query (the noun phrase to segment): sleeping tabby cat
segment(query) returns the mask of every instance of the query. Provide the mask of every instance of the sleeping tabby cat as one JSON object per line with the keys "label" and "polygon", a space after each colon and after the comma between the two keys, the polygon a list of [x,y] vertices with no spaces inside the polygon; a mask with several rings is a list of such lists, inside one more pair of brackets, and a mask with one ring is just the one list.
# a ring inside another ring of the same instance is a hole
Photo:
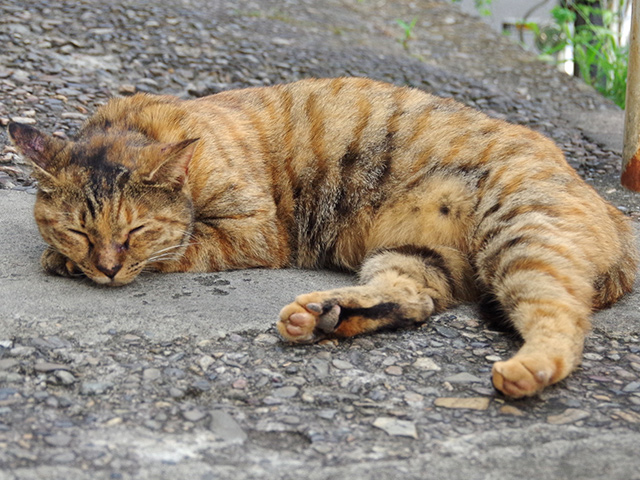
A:
{"label": "sleeping tabby cat", "polygon": [[126,285],[146,268],[163,272],[210,271],[256,267],[331,267],[359,272],[361,286],[303,294],[281,311],[277,329],[286,340],[310,343],[329,336],[342,337],[420,322],[456,303],[481,298],[501,311],[525,342],[513,358],[493,365],[493,385],[511,397],[529,396],[566,377],[579,363],[592,309],[610,305],[631,289],[639,261],[628,220],[581,180],[552,141],[526,128],[495,120],[450,100],[440,99],[420,91],[356,78],[299,81],[288,85],[226,92],[195,100],[141,94],[108,102],[86,124],[75,141],[64,141],[17,122],[9,126],[10,136],[23,155],[32,161],[39,186],[34,216],[48,247],[41,260],[46,271],[61,275],[83,274],[99,284]]}

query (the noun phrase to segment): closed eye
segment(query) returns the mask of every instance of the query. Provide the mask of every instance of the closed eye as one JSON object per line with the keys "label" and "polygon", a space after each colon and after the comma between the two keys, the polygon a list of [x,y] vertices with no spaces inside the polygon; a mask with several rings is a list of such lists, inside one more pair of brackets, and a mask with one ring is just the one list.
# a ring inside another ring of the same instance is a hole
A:
{"label": "closed eye", "polygon": [[93,244],[89,238],[87,233],[84,232],[79,230],[73,229],[68,229],[69,232],[77,236],[79,236],[83,237],[87,241],[90,248],[93,247]]}
{"label": "closed eye", "polygon": [[146,225],[141,225],[132,229],[128,232],[127,237],[123,245],[124,249],[128,249],[129,247],[131,236],[137,232],[141,231],[145,226]]}

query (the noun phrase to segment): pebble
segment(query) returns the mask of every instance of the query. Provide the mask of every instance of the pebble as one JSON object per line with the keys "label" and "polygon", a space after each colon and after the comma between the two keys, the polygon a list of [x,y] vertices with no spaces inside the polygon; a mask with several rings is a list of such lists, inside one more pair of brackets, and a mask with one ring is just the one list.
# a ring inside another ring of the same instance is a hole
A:
{"label": "pebble", "polygon": [[45,436],[43,439],[45,443],[52,446],[59,447],[65,447],[70,444],[72,439],[71,436],[61,432],[57,432],[53,434]]}
{"label": "pebble", "polygon": [[628,384],[621,390],[626,393],[631,392],[635,392],[640,390],[640,381],[636,381]]}
{"label": "pebble", "polygon": [[262,334],[257,335],[255,339],[254,338],[254,343],[261,344],[270,345],[274,345],[280,342],[279,338],[273,335],[265,333],[260,333]]}
{"label": "pebble", "polygon": [[373,425],[375,427],[381,429],[391,436],[395,436],[408,437],[416,439],[418,438],[416,426],[414,422],[399,419],[392,417],[379,417],[374,420]]}
{"label": "pebble", "polygon": [[442,369],[435,361],[428,357],[420,357],[413,363],[413,367],[420,370],[433,371],[439,371]]}
{"label": "pebble", "polygon": [[388,367],[383,371],[389,375],[396,376],[400,376],[404,373],[402,368],[398,366],[393,365]]}
{"label": "pebble", "polygon": [[248,381],[244,378],[240,378],[236,380],[232,383],[232,388],[236,389],[241,390],[246,388],[248,384]]}
{"label": "pebble", "polygon": [[559,414],[555,415],[551,415],[547,417],[547,423],[558,425],[573,423],[577,422],[586,418],[590,416],[589,412],[584,410],[573,408],[568,408],[563,412]]}
{"label": "pebble", "polygon": [[201,420],[207,416],[207,413],[202,411],[198,409],[191,409],[193,410],[188,410],[183,412],[182,415],[186,420],[193,422],[197,422]]}
{"label": "pebble", "polygon": [[158,379],[162,376],[162,372],[159,369],[155,368],[148,368],[143,371],[143,380],[148,381],[153,381]]}
{"label": "pebble", "polygon": [[233,417],[228,413],[222,410],[214,410],[209,413],[211,420],[209,424],[209,429],[213,432],[215,436],[227,442],[238,443],[244,443],[247,439],[247,435]]}
{"label": "pebble", "polygon": [[444,380],[450,383],[475,383],[482,382],[482,379],[475,376],[466,372],[462,372],[460,373],[446,377]]}
{"label": "pebble", "polygon": [[83,395],[98,395],[102,394],[111,389],[113,385],[108,382],[82,382],[80,392]]}
{"label": "pebble", "polygon": [[516,407],[511,405],[504,405],[499,410],[501,414],[508,415],[516,416],[520,417],[526,415],[523,411]]}
{"label": "pebble", "polygon": [[19,361],[11,358],[2,358],[4,359],[0,359],[0,370],[7,370],[19,364]]}
{"label": "pebble", "polygon": [[462,409],[485,410],[489,407],[491,399],[488,397],[469,397],[465,398],[453,397],[441,397],[434,400],[434,406],[452,409]]}
{"label": "pebble", "polygon": [[337,414],[337,410],[333,409],[323,409],[325,410],[320,410],[316,412],[316,415],[320,417],[321,418],[328,420],[332,420],[335,416]]}
{"label": "pebble", "polygon": [[347,361],[342,360],[338,359],[334,359],[331,363],[334,367],[340,370],[345,370],[352,369],[353,365]]}
{"label": "pebble", "polygon": [[640,424],[640,414],[632,411],[614,410],[612,412],[613,416],[616,416],[630,423],[636,424]]}
{"label": "pebble", "polygon": [[14,116],[15,117],[11,117],[11,121],[14,122],[25,124],[33,125],[37,123],[35,118]]}
{"label": "pebble", "polygon": [[76,380],[76,379],[73,374],[65,370],[55,370],[54,375],[62,384],[67,385],[72,385]]}
{"label": "pebble", "polygon": [[36,371],[43,372],[49,372],[57,370],[70,370],[70,366],[68,365],[54,363],[44,362],[37,362],[34,367]]}
{"label": "pebble", "polygon": [[297,387],[291,386],[287,386],[275,389],[274,389],[272,393],[274,397],[281,398],[292,398],[296,396],[299,390]]}

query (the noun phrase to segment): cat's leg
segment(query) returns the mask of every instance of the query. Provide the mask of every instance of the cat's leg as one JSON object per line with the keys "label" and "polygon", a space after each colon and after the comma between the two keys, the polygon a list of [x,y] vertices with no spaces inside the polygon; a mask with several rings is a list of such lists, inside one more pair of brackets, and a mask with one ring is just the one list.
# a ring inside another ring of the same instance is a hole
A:
{"label": "cat's leg", "polygon": [[362,285],[299,295],[295,301],[282,309],[277,327],[281,335],[287,340],[300,343],[314,342],[329,336],[348,337],[385,328],[397,328],[424,321],[432,314],[443,310],[464,296],[464,279],[469,275],[469,264],[461,253],[453,249],[405,246],[380,250],[372,254],[364,261],[360,274]]}
{"label": "cat's leg", "polygon": [[169,250],[168,254],[162,255],[163,259],[150,264],[151,269],[163,272],[208,272],[262,267],[269,268],[282,268],[288,264],[290,253],[288,242],[288,235],[284,227],[271,215],[257,215],[239,219],[217,219],[208,223],[204,221],[196,221],[182,249]]}
{"label": "cat's leg", "polygon": [[48,247],[43,253],[41,257],[41,264],[44,270],[49,274],[67,277],[77,276],[82,274],[82,272],[77,266],[77,265],[59,252],[51,247]]}
{"label": "cat's leg", "polygon": [[493,367],[493,382],[495,387],[507,395],[517,398],[536,394],[546,386],[558,382],[570,374],[581,361],[585,334],[588,330],[593,292],[589,274],[589,267],[578,248],[566,239],[550,230],[544,233],[530,230],[526,231],[515,228],[504,230],[487,244],[477,257],[478,278],[498,303],[506,318],[525,342],[514,357],[508,360],[495,363]]}

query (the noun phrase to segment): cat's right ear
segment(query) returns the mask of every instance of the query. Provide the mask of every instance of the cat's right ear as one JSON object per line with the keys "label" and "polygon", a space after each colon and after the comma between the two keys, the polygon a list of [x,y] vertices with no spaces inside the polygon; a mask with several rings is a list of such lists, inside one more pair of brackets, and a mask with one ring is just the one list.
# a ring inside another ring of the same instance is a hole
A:
{"label": "cat's right ear", "polygon": [[38,172],[43,174],[48,177],[52,177],[57,166],[55,161],[57,154],[67,145],[64,141],[48,135],[28,125],[14,122],[9,124],[8,129],[9,137],[22,155],[32,162]]}

